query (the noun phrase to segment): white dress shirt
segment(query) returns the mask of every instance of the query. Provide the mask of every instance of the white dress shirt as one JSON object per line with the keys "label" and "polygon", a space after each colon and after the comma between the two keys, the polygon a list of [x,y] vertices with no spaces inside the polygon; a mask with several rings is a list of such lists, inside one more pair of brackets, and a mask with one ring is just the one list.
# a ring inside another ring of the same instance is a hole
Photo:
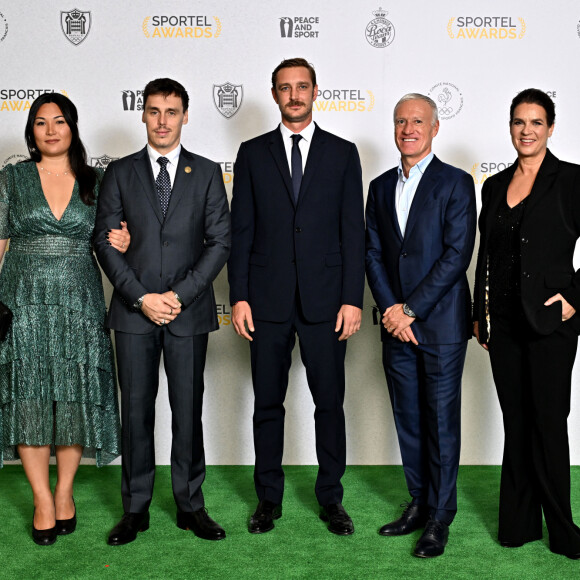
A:
{"label": "white dress shirt", "polygon": [[396,187],[396,210],[398,221],[402,235],[404,236],[409,213],[415,194],[421,179],[427,167],[435,155],[431,152],[410,169],[409,174],[409,178],[405,177],[402,165],[402,161],[399,162],[398,171],[398,179]]}
{"label": "white dress shirt", "polygon": [[180,144],[170,152],[164,155],[158,152],[147,143],[147,150],[151,164],[154,178],[156,180],[161,168],[157,160],[160,157],[166,157],[169,161],[166,167],[169,174],[172,187],[173,187],[177,170],[177,167],[181,150],[181,146]]}
{"label": "white dress shirt", "polygon": [[298,144],[302,159],[302,163],[303,173],[305,168],[308,154],[313,135],[315,128],[315,124],[312,122],[299,133],[294,133],[282,123],[280,125],[280,129],[286,153],[290,173],[292,172],[291,165],[291,153],[293,144],[292,135],[296,134],[300,134],[302,137]]}

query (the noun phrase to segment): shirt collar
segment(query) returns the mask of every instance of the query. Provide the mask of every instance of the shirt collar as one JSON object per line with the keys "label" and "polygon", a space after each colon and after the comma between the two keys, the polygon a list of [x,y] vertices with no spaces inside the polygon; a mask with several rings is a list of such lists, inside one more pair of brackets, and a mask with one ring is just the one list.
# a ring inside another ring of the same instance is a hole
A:
{"label": "shirt collar", "polygon": [[148,155],[152,163],[157,163],[157,159],[160,157],[166,157],[170,164],[177,166],[178,161],[181,150],[181,144],[178,144],[178,146],[170,152],[164,155],[161,154],[148,144],[147,145],[147,149]]}
{"label": "shirt collar", "polygon": [[[314,122],[312,122],[299,133],[305,141],[310,142],[312,141],[313,135],[316,127]],[[296,134],[287,127],[282,123],[280,123],[280,129],[283,139],[289,139],[292,135]]]}
{"label": "shirt collar", "polygon": [[[415,165],[410,169],[409,174],[409,178],[414,171],[418,171],[422,174],[424,174],[425,170],[432,160],[434,156],[434,152],[430,152],[427,156],[422,159]],[[398,167],[398,173],[399,179],[403,179],[404,182],[407,178],[404,175],[402,163],[400,159]]]}

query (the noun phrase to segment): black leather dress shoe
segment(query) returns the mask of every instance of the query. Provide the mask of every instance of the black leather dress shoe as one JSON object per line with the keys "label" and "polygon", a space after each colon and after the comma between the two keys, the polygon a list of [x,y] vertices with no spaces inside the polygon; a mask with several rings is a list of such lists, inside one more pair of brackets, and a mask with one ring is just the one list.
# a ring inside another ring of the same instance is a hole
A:
{"label": "black leather dress shoe", "polygon": [[339,535],[350,535],[354,533],[354,526],[352,520],[340,502],[337,504],[330,504],[322,507],[320,513],[320,519],[329,523],[328,530],[333,533]]}
{"label": "black leather dress shoe", "polygon": [[191,530],[198,537],[208,540],[223,540],[226,536],[224,529],[208,515],[206,508],[202,508],[193,512],[187,512],[177,511],[177,526],[182,529],[187,530]]}
{"label": "black leather dress shoe", "polygon": [[72,533],[75,531],[77,522],[76,515],[76,505],[73,497],[73,504],[75,508],[75,512],[72,518],[67,519],[63,520],[56,519],[56,530],[58,535],[67,535]]}
{"label": "black leather dress shoe", "polygon": [[149,512],[139,513],[130,513],[126,512],[122,517],[118,524],[112,529],[107,540],[109,545],[123,545],[131,542],[135,540],[138,532],[146,531],[149,527]]}
{"label": "black leather dress shoe", "polygon": [[416,545],[414,552],[415,556],[423,558],[430,558],[442,555],[448,540],[449,530],[449,526],[440,520],[429,519],[426,525],[423,533]]}
{"label": "black leather dress shoe", "polygon": [[33,540],[37,545],[46,546],[51,545],[55,543],[57,538],[57,531],[56,526],[48,529],[39,530],[34,527],[34,513],[33,513],[32,536]]}
{"label": "black leather dress shoe", "polygon": [[402,506],[406,506],[400,518],[381,527],[378,534],[385,536],[397,536],[409,534],[418,529],[423,528],[428,519],[428,507],[412,503],[402,504]]}
{"label": "black leather dress shoe", "polygon": [[509,548],[516,548],[524,546],[524,542],[517,542],[505,541],[501,541],[499,542],[502,547]]}
{"label": "black leather dress shoe", "polygon": [[273,520],[278,519],[282,516],[282,506],[266,500],[261,500],[258,504],[256,510],[250,519],[248,527],[249,532],[255,534],[259,534],[267,532],[274,528],[274,524]]}

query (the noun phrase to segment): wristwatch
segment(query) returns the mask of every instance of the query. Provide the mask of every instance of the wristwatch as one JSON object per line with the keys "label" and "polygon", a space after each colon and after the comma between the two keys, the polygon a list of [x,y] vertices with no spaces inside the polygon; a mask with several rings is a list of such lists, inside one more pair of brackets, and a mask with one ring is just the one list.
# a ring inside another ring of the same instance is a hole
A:
{"label": "wristwatch", "polygon": [[403,305],[403,310],[404,314],[410,317],[415,318],[416,318],[416,315],[411,309],[406,302]]}
{"label": "wristwatch", "polygon": [[144,295],[139,298],[136,301],[133,305],[133,308],[139,310],[143,309],[142,308],[143,302],[145,295]]}

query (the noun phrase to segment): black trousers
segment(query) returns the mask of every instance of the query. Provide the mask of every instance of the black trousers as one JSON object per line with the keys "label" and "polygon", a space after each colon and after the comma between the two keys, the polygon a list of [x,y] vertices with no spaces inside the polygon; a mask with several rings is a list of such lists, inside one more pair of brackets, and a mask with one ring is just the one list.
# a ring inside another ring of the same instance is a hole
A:
{"label": "black trousers", "polygon": [[343,495],[341,480],[346,467],[346,446],[345,421],[343,407],[345,388],[344,362],[346,350],[346,341],[338,341],[339,333],[335,333],[335,321],[312,324],[305,320],[297,305],[290,320],[282,323],[276,323],[254,320],[255,331],[250,345],[255,403],[253,420],[255,453],[256,457],[254,479],[258,499],[282,503],[284,487],[284,473],[282,467],[285,410],[284,403],[288,385],[288,377],[296,334],[298,335],[301,355],[315,407],[316,450],[319,467],[315,488],[316,497],[321,505],[341,502]]}
{"label": "black trousers", "polygon": [[501,480],[498,536],[500,541],[519,543],[532,541],[542,537],[542,509],[549,533],[551,550],[558,553],[580,553],[580,529],[573,523],[570,502],[570,465],[567,424],[570,408],[571,376],[577,348],[577,337],[572,328],[563,323],[557,331],[547,336],[536,334],[521,316],[515,316],[510,320],[492,315],[489,348],[492,370],[503,415],[505,438]]}
{"label": "black trousers", "polygon": [[141,513],[147,511],[152,499],[155,471],[155,448],[154,443],[155,401],[157,396],[160,359],[162,352],[168,384],[168,393],[172,416],[171,472],[173,493],[178,509],[189,513],[205,506],[201,488],[205,475],[205,463],[202,426],[202,403],[204,387],[203,377],[208,341],[208,334],[186,337],[173,336],[167,326],[157,327],[150,333],[141,335],[119,332],[115,333],[119,380],[121,392],[122,446],[122,497],[124,512]]}

